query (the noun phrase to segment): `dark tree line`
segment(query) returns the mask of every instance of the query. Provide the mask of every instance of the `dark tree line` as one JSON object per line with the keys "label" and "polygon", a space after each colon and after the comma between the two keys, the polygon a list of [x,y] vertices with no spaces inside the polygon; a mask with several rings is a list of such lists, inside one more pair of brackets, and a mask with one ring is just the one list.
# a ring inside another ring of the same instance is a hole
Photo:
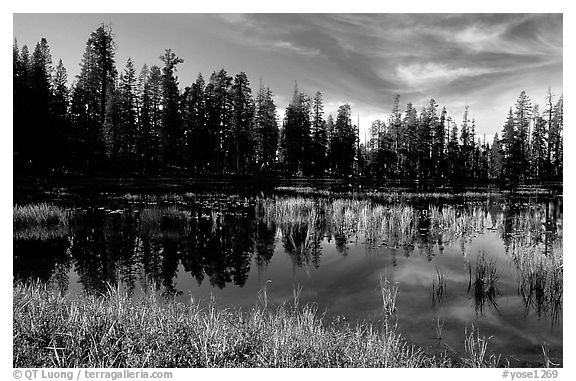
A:
{"label": "dark tree line", "polygon": [[360,145],[359,128],[352,121],[352,112],[348,103],[339,107],[335,120],[332,115],[325,116],[322,95],[319,91],[312,98],[296,89],[280,125],[271,90],[261,85],[254,96],[247,75],[242,72],[232,76],[223,69],[213,72],[206,82],[200,73],[195,82],[180,90],[176,68],[184,61],[168,48],[159,58],[161,65],[144,65],[138,73],[131,58],[122,70],[116,69],[114,36],[110,27],[102,25],[89,36],[79,73],[69,88],[66,70],[61,60],[54,68],[47,40],[42,39],[31,54],[25,45],[20,49],[16,41],[13,48],[14,114],[14,165],[17,172],[180,174],[184,175],[278,173],[312,176],[363,176],[377,178],[459,179],[489,180],[562,179],[563,147],[563,96],[556,99],[549,89],[544,108],[532,104],[525,92],[521,93],[514,107],[510,110],[500,136],[496,135],[491,144],[476,134],[476,124],[466,106],[460,124],[432,99],[418,112],[411,102],[402,112],[399,95],[395,97],[388,121],[374,120],[365,143]]}
{"label": "dark tree line", "polygon": [[379,120],[373,121],[367,146],[362,151],[367,158],[365,171],[371,176],[387,178],[452,179],[494,180],[562,179],[563,147],[563,95],[556,102],[550,89],[546,98],[545,112],[540,113],[538,105],[532,106],[531,101],[524,91],[520,95],[514,107],[510,109],[500,137],[496,134],[491,144],[484,138],[477,137],[475,119],[470,117],[470,110],[466,105],[460,125],[447,112],[445,107],[440,110],[434,98],[418,113],[410,102],[403,114],[399,111],[399,96],[395,97],[392,113],[387,124]]}

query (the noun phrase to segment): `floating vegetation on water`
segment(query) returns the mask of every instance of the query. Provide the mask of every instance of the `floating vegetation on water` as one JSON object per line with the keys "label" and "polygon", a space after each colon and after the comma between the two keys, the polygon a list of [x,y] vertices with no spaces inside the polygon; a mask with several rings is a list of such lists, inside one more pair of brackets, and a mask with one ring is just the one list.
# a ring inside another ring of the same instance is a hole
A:
{"label": "floating vegetation on water", "polygon": [[392,190],[364,189],[360,187],[353,190],[331,189],[325,189],[308,186],[277,186],[274,191],[283,194],[311,197],[330,197],[347,198],[370,199],[389,202],[408,201],[419,199],[444,199],[448,200],[457,199],[484,199],[488,197],[500,195],[500,191],[492,189],[487,189],[484,191],[439,191],[423,192],[402,190],[407,188],[397,188]]}
{"label": "floating vegetation on water", "polygon": [[545,315],[549,315],[555,324],[559,321],[562,308],[563,294],[563,264],[562,239],[558,239],[549,245],[549,251],[542,245],[519,245],[513,248],[512,253],[512,259],[518,271],[519,293],[522,296],[527,313],[531,308],[537,313],[538,317]]}
{"label": "floating vegetation on water", "polygon": [[476,263],[473,270],[471,263],[468,263],[469,271],[469,278],[468,293],[472,292],[474,300],[475,312],[483,315],[486,302],[488,302],[498,311],[496,298],[499,293],[497,267],[494,259],[487,260],[485,254],[483,253],[477,256]]}

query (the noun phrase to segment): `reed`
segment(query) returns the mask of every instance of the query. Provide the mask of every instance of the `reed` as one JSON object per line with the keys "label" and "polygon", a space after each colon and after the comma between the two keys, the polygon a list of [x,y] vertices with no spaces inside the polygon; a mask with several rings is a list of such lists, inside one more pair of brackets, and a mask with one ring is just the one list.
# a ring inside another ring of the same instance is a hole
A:
{"label": "reed", "polygon": [[13,225],[15,230],[31,227],[40,226],[68,226],[69,222],[73,215],[72,210],[47,203],[39,203],[41,204],[17,205],[13,206]]}
{"label": "reed", "polygon": [[436,320],[435,333],[436,331],[436,339],[438,340],[442,340],[442,334],[444,323],[443,321],[441,322],[439,317],[437,317]]}
{"label": "reed", "polygon": [[421,217],[429,221],[429,234],[438,242],[447,243],[455,239],[483,233],[485,226],[485,215],[479,207],[468,211],[457,210],[454,206],[445,206],[441,209],[432,205],[428,210],[418,210],[409,205],[401,204],[385,205],[368,200],[350,199],[315,199],[300,197],[274,198],[272,199],[258,199],[256,203],[256,215],[270,226],[279,226],[284,232],[303,226],[311,226],[319,230],[319,234],[328,235],[363,241],[373,247],[384,243],[389,247],[413,245],[417,238]]}
{"label": "reed", "polygon": [[382,305],[384,316],[388,318],[396,314],[396,303],[398,291],[398,287],[392,283],[385,277],[384,278],[381,273],[380,278],[380,287],[382,299]]}
{"label": "reed", "polygon": [[497,310],[496,298],[499,292],[497,266],[494,259],[487,260],[485,255],[483,252],[482,255],[477,256],[474,270],[469,262],[469,280],[468,293],[472,292],[474,300],[475,308],[476,312],[483,314],[485,304],[488,302]]}
{"label": "reed", "polygon": [[139,216],[141,231],[146,235],[152,237],[159,237],[176,239],[180,239],[188,231],[192,217],[191,212],[174,206],[163,207],[155,206],[156,207],[146,208],[140,211]]}
{"label": "reed", "polygon": [[435,278],[433,279],[432,292],[432,300],[433,304],[440,303],[443,301],[446,295],[446,289],[447,277],[446,273],[441,270],[437,265],[436,270]]}
{"label": "reed", "polygon": [[539,317],[546,315],[551,317],[554,324],[559,321],[562,308],[563,298],[563,266],[562,243],[562,239],[557,239],[547,248],[543,245],[519,244],[515,246],[512,251],[512,259],[516,267],[519,293],[522,297],[525,305],[526,311],[534,310]]}

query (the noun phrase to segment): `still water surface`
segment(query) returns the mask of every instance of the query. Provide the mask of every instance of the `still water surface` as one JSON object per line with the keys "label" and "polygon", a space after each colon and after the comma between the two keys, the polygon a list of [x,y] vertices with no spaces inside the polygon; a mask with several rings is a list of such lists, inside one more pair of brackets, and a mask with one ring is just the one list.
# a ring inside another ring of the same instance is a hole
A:
{"label": "still water surface", "polygon": [[[301,286],[300,303],[315,303],[326,321],[379,322],[383,319],[379,278],[386,277],[398,288],[397,313],[400,331],[408,340],[432,352],[450,349],[462,352],[466,328],[478,327],[482,335],[492,336],[488,349],[520,362],[537,363],[541,361],[541,344],[548,345],[552,359],[562,357],[562,310],[528,300],[520,290],[520,274],[512,258],[513,251],[529,245],[545,252],[562,248],[562,198],[486,196],[472,199],[419,199],[367,202],[371,209],[380,205],[385,210],[407,207],[411,217],[408,230],[380,232],[376,239],[369,240],[362,232],[340,230],[325,213],[335,199],[310,199],[319,214],[314,223],[269,213],[270,205],[284,205],[287,209],[303,200],[286,195],[244,196],[172,193],[151,195],[104,194],[87,200],[59,195],[52,203],[75,209],[75,216],[68,226],[14,231],[14,276],[16,280],[42,280],[71,293],[106,291],[106,282],[137,290],[150,284],[184,302],[191,299],[207,301],[212,298],[222,307],[252,308],[258,301],[258,294],[265,286],[269,304],[291,302],[295,287]],[[497,270],[497,293],[493,299],[481,302],[471,289],[472,277],[480,257],[494,264]],[[439,272],[445,277],[445,290],[439,297],[436,293]],[[443,326],[440,341],[436,331],[438,324]],[[437,217],[452,214],[451,219]]]}

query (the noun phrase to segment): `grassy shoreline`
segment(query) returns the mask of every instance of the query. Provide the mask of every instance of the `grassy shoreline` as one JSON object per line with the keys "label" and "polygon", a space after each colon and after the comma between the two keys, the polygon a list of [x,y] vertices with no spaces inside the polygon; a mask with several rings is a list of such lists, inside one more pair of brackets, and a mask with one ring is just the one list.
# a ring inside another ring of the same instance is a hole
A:
{"label": "grassy shoreline", "polygon": [[[220,309],[211,304],[204,308],[194,301],[188,304],[163,299],[154,293],[133,297],[118,289],[110,288],[107,294],[99,297],[85,295],[71,296],[63,295],[39,283],[25,284],[15,283],[13,290],[13,367],[299,367],[490,367],[507,365],[499,357],[486,355],[487,340],[474,330],[467,338],[462,356],[444,354],[434,355],[406,342],[398,332],[392,315],[379,327],[367,324],[349,325],[327,324],[312,305],[299,306],[296,292],[294,303],[271,307],[261,294],[260,304],[249,311]],[[393,288],[385,281],[381,286],[386,309],[392,313],[396,295]]]}

